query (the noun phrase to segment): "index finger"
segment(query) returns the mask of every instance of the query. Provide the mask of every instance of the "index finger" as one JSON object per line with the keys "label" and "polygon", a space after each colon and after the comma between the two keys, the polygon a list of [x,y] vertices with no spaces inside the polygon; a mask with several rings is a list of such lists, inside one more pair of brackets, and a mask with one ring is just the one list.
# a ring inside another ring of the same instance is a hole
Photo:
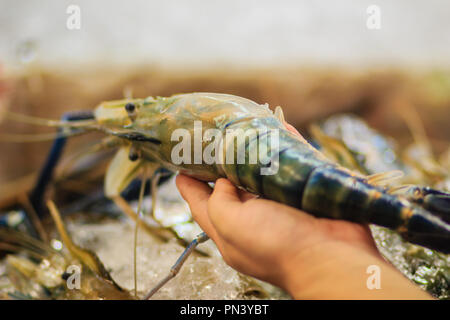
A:
{"label": "index finger", "polygon": [[215,241],[217,234],[208,217],[208,200],[213,190],[205,183],[181,174],[176,177],[176,184],[181,196],[185,199],[189,206],[194,219],[206,234]]}

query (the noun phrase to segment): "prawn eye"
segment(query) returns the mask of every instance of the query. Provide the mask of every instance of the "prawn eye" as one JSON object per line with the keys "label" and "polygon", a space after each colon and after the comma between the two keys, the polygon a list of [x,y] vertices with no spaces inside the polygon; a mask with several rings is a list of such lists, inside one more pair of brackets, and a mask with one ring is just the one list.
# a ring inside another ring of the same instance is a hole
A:
{"label": "prawn eye", "polygon": [[131,113],[135,111],[136,107],[134,103],[127,103],[125,106],[126,111],[129,113]]}
{"label": "prawn eye", "polygon": [[129,155],[129,160],[133,162],[139,159],[140,158],[140,154],[139,150],[138,150],[134,147],[133,146],[130,148]]}
{"label": "prawn eye", "polygon": [[136,105],[133,103],[127,103],[125,106],[125,108],[131,121],[135,121],[136,117],[137,117],[136,110]]}

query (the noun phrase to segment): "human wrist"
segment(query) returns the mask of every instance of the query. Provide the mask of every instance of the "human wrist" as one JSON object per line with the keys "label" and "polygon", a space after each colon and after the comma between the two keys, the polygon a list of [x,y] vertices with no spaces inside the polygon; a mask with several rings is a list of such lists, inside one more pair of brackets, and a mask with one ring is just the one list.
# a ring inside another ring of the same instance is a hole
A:
{"label": "human wrist", "polygon": [[[294,257],[285,267],[285,275],[282,281],[282,286],[296,299],[423,299],[430,297],[412,284],[392,266],[385,261],[379,256],[373,255],[363,250],[340,243],[319,245]],[[368,280],[371,275],[369,266],[374,266],[379,272],[383,280],[381,288],[373,288],[368,285]]]}

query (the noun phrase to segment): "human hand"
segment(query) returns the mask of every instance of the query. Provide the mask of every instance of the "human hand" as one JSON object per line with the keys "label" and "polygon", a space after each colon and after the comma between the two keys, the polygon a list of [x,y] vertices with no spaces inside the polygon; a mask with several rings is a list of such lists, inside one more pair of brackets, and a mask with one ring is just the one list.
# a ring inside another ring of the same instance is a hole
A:
{"label": "human hand", "polygon": [[[384,261],[375,245],[368,226],[345,221],[317,218],[304,212],[276,202],[257,198],[256,196],[237,188],[229,181],[223,178],[216,181],[214,191],[208,184],[180,174],[177,178],[177,186],[182,196],[189,204],[193,217],[201,227],[216,244],[224,259],[230,266],[241,272],[269,282],[285,289],[295,298],[408,298],[424,298],[429,297],[413,286],[396,270]],[[366,284],[367,276],[367,266],[376,264],[383,270],[383,277],[394,289],[390,291],[379,292],[369,291]]]}
{"label": "human hand", "polygon": [[[188,203],[194,218],[200,226],[216,244],[224,259],[228,264],[239,271],[267,281],[285,288],[290,286],[285,284],[291,280],[285,277],[296,269],[308,271],[307,265],[314,266],[311,257],[318,258],[325,263],[329,260],[323,249],[329,247],[330,251],[339,252],[332,249],[341,246],[352,247],[378,256],[374,243],[366,227],[348,222],[316,218],[303,212],[269,200],[257,199],[252,195],[237,189],[226,179],[218,179],[213,191],[207,184],[180,174],[177,178],[177,185],[183,197]],[[332,259],[334,255],[327,256]]]}

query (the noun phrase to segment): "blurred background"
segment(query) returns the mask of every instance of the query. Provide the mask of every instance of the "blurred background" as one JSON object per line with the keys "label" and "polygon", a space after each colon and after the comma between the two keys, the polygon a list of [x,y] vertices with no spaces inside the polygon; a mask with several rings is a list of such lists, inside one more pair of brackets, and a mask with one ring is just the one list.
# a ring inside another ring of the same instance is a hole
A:
{"label": "blurred background", "polygon": [[[450,191],[450,2],[442,0],[415,1],[407,0],[340,1],[274,0],[191,0],[187,1],[159,0],[96,1],[80,0],[0,0],[0,209],[26,204],[26,194],[32,186],[49,150],[51,141],[20,143],[5,139],[5,134],[25,134],[54,133],[54,129],[8,120],[2,111],[7,110],[26,115],[57,119],[67,111],[90,110],[103,101],[127,97],[168,96],[178,93],[201,91],[236,94],[275,107],[282,106],[287,121],[294,125],[307,138],[318,142],[325,154],[351,169],[364,174],[401,170],[406,173],[400,184],[410,183]],[[68,212],[90,211],[71,220],[69,228],[77,243],[98,253],[116,280],[128,290],[134,288],[131,270],[133,228],[121,220],[90,224],[84,223],[96,213],[106,214],[114,208],[96,200],[102,196],[103,177],[108,158],[104,155],[74,166],[67,176],[58,171],[47,195]],[[159,298],[184,299],[288,298],[286,294],[265,294],[260,286],[229,268],[218,255],[214,258],[195,257]],[[382,254],[410,279],[441,299],[450,298],[450,257],[403,242],[395,233],[372,228],[375,239]],[[178,256],[183,247],[173,241],[163,245],[149,238],[139,245],[143,286],[140,294],[151,288]],[[99,134],[70,138],[64,155],[73,154],[87,145],[99,141]],[[0,260],[0,288],[11,293],[17,288],[4,262]],[[160,196],[177,195],[174,185],[172,191],[161,191]],[[185,217],[190,218],[186,204],[179,198]],[[51,233],[53,224],[43,219]],[[27,276],[22,284],[33,283]],[[160,201],[163,206],[174,199]],[[94,210],[85,204],[92,202]]]}
{"label": "blurred background", "polygon": [[[201,0],[180,1],[172,0],[89,1],[85,0],[71,0],[13,1],[1,0],[0,5],[0,54],[5,63],[17,63],[18,53],[25,42],[32,42],[35,50],[36,60],[45,65],[67,64],[67,67],[88,63],[154,63],[160,66],[194,69],[200,67],[273,67],[297,65],[336,65],[348,67],[402,66],[448,66],[450,53],[449,31],[450,27],[450,6],[446,0],[416,1],[398,0],[357,1],[347,0],[338,1],[260,0],[239,1]],[[72,4],[80,8],[80,27],[71,30],[66,27],[69,16],[67,10]],[[379,29],[368,29],[367,24],[373,4],[379,9],[380,17]]]}
{"label": "blurred background", "polygon": [[[58,118],[67,110],[92,109],[101,101],[120,98],[127,94],[139,97],[197,91],[225,92],[243,96],[274,107],[281,104],[288,120],[308,136],[307,125],[337,113],[353,112],[404,146],[412,142],[411,133],[400,114],[408,107],[417,111],[435,152],[439,155],[448,148],[450,113],[450,4],[445,1],[310,1],[266,0],[250,1],[228,0],[154,1],[134,0],[120,2],[76,0],[70,1],[14,1],[0,0],[0,77],[1,107],[31,115]],[[42,161],[49,143],[15,144],[1,142],[0,183],[34,172]],[[50,132],[46,129],[7,121],[0,126],[1,132],[14,133]],[[83,138],[70,143],[83,144]]]}

